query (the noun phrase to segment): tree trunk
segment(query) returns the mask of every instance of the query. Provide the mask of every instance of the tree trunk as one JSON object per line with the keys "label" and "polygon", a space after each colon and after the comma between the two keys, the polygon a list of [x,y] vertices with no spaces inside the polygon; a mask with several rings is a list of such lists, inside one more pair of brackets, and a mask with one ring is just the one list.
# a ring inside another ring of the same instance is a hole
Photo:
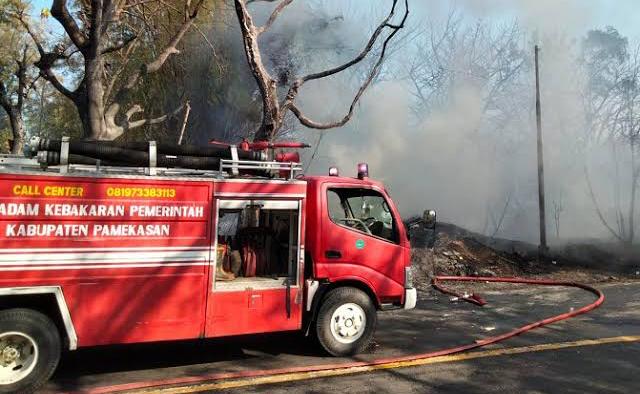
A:
{"label": "tree trunk", "polygon": [[630,247],[632,245],[635,237],[635,208],[638,184],[639,179],[640,175],[636,168],[636,151],[635,153],[636,146],[635,141],[635,137],[632,137],[630,145],[631,153],[631,193],[629,209],[629,215],[628,224],[629,228],[628,237],[628,243]]}
{"label": "tree trunk", "polygon": [[24,146],[25,137],[24,122],[22,114],[17,108],[12,108],[8,113],[11,126],[12,130],[13,140],[11,147],[11,153],[16,154],[21,154]]}
{"label": "tree trunk", "polygon": [[84,137],[89,139],[100,140],[105,140],[114,139],[110,135],[105,119],[104,88],[102,81],[104,70],[103,58],[99,55],[94,58],[89,58],[85,60],[84,93],[80,99],[84,103],[77,103],[84,129]]}

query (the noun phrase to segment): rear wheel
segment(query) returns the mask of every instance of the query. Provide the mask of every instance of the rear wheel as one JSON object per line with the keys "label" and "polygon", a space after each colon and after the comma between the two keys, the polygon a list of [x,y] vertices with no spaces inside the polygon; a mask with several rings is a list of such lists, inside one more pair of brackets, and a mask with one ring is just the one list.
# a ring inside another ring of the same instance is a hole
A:
{"label": "rear wheel", "polygon": [[316,334],[319,342],[328,353],[335,356],[344,356],[356,354],[364,350],[372,339],[377,321],[376,308],[369,296],[361,290],[350,287],[341,287],[330,291],[326,296],[320,308],[316,323]]}
{"label": "rear wheel", "polygon": [[53,373],[59,361],[61,348],[60,337],[56,326],[45,314],[29,309],[8,309],[0,312],[0,393],[33,393],[46,382]]}

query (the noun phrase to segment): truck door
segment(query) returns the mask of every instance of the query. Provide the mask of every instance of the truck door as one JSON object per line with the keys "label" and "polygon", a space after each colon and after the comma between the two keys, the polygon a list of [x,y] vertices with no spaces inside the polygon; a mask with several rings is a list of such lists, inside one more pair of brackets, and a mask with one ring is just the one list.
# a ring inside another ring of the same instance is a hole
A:
{"label": "truck door", "polygon": [[359,187],[348,187],[342,186],[326,188],[326,210],[323,214],[322,225],[322,260],[318,268],[320,275],[335,278],[359,278],[368,281],[374,288],[380,297],[394,300],[402,296],[404,284],[404,270],[407,250],[403,244],[397,216],[384,195],[377,190]]}
{"label": "truck door", "polygon": [[302,298],[301,290],[303,255],[301,251],[301,200],[217,200],[215,227],[215,244],[212,251],[211,282],[207,304],[206,336],[210,337],[279,331],[294,330],[301,328]]}

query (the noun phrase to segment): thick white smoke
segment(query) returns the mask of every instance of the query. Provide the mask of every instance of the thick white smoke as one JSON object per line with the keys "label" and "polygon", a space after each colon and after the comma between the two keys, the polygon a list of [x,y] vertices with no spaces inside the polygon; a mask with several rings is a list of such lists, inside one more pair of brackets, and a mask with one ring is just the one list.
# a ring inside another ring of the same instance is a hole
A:
{"label": "thick white smoke", "polygon": [[[520,47],[531,59],[523,72],[518,90],[510,93],[519,97],[520,113],[499,130],[487,122],[486,91],[472,79],[462,79],[450,87],[446,103],[418,121],[411,109],[415,101],[410,80],[399,70],[414,54],[411,43],[402,47],[389,62],[397,71],[394,76],[378,83],[364,96],[351,123],[342,129],[325,132],[310,169],[310,173],[325,173],[330,165],[338,165],[343,175],[355,175],[356,163],[363,161],[369,163],[372,176],[384,182],[404,215],[409,216],[430,208],[438,210],[440,219],[491,235],[538,242],[538,217],[535,124],[532,58],[534,41],[541,45],[541,74],[548,238],[553,242],[578,238],[612,239],[612,234],[601,224],[586,182],[585,167],[591,179],[595,197],[605,216],[615,225],[616,207],[627,207],[629,193],[625,183],[630,177],[628,152],[618,146],[617,163],[612,159],[612,149],[586,145],[581,87],[584,81],[577,63],[581,40],[589,29],[601,27],[592,25],[592,12],[579,1],[551,2],[519,2],[518,7],[507,1],[496,0],[487,2],[462,2],[458,11],[467,26],[475,26],[478,17],[496,18],[495,25],[504,24],[504,17],[520,17],[524,26]],[[353,92],[354,82],[348,74],[306,89],[300,97],[302,104],[310,113],[332,119],[342,115]],[[440,6],[442,18],[425,20],[423,8],[412,18],[410,26],[436,26],[443,23],[449,11]],[[319,132],[304,130],[305,139],[315,145]],[[489,9],[504,9],[502,19]],[[558,29],[557,20],[562,20],[565,29]],[[485,19],[481,23],[492,25],[493,21]],[[617,193],[615,176],[619,178]]]}

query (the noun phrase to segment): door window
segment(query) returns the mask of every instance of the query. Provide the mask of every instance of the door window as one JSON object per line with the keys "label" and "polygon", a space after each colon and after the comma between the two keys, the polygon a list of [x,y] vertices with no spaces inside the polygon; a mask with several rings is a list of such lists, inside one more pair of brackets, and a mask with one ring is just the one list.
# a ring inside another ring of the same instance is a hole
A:
{"label": "door window", "polygon": [[330,218],[334,223],[380,238],[393,242],[398,242],[396,226],[388,204],[383,196],[375,190],[346,188],[340,189],[336,188],[334,189],[329,189],[327,194],[328,212]]}

